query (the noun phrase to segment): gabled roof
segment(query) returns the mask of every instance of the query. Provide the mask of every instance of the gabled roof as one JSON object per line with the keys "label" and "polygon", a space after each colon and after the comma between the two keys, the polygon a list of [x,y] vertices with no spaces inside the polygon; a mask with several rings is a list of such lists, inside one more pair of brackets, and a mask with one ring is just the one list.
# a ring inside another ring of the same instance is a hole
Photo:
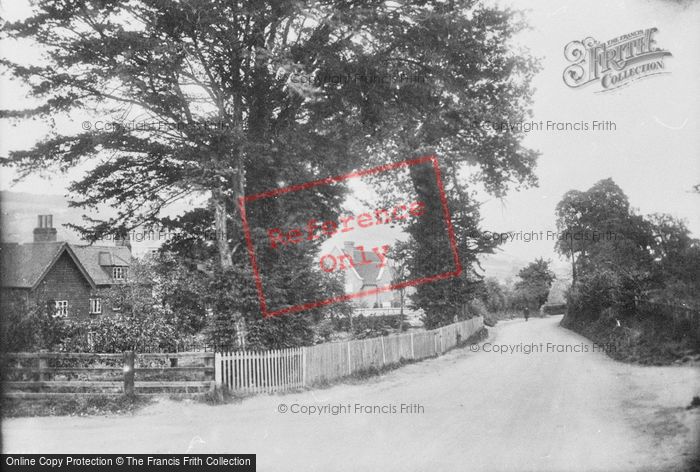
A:
{"label": "gabled roof", "polygon": [[[364,257],[364,261],[371,261],[371,263],[362,263],[363,259],[362,252],[355,247],[351,255],[345,248],[341,249],[335,248],[334,251],[337,255],[341,253],[351,257],[354,263],[351,271],[363,282],[363,286],[374,286],[378,285],[378,281],[386,270],[392,270],[388,264],[379,268],[380,259],[372,250],[365,250]],[[388,263],[388,257],[386,262]]]}
{"label": "gabled roof", "polygon": [[6,243],[0,244],[0,285],[6,287],[34,289],[58,260],[66,251],[90,285],[94,288],[100,285],[111,285],[115,283],[112,279],[110,270],[112,266],[131,266],[131,253],[127,247],[119,246],[77,246],[64,242],[45,242],[28,244]]}
{"label": "gabled roof", "polygon": [[[77,256],[85,268],[97,285],[110,285],[116,283],[111,277],[111,266],[123,266],[127,267],[131,265],[131,253],[128,247],[122,246],[72,246]],[[106,271],[107,267],[110,270]]]}
{"label": "gabled roof", "polygon": [[0,284],[4,287],[35,289],[48,272],[64,253],[68,255],[91,286],[95,288],[95,282],[69,245],[64,242],[46,242],[29,244],[3,243],[0,247]]}
{"label": "gabled roof", "polygon": [[[355,248],[352,255],[353,259],[355,262],[355,269],[364,282],[365,285],[376,285],[380,271],[380,267],[378,267],[380,261],[376,254],[371,251],[366,250],[364,254],[365,260],[371,261],[371,263],[360,263],[363,259],[362,251]],[[347,254],[347,250],[343,252]]]}

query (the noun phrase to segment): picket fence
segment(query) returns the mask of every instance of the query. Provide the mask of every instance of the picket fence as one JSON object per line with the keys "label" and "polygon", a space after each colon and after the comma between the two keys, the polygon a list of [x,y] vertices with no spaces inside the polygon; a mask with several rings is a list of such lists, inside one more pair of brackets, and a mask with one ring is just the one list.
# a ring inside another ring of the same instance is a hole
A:
{"label": "picket fence", "polygon": [[217,385],[244,392],[277,392],[309,386],[348,376],[355,373],[397,364],[404,360],[417,360],[440,355],[476,333],[483,327],[483,317],[478,317],[432,330],[343,342],[326,343],[308,347],[263,351],[216,352],[215,357],[215,380]]}

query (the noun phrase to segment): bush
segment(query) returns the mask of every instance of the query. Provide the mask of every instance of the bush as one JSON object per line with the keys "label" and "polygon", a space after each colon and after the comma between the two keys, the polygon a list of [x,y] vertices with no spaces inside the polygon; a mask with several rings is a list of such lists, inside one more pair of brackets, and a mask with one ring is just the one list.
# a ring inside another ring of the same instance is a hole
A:
{"label": "bush", "polygon": [[72,337],[79,335],[80,327],[73,321],[53,315],[45,302],[40,301],[27,308],[23,303],[17,303],[10,309],[3,310],[0,333],[0,344],[3,351],[8,352],[32,352],[44,349],[49,350],[57,349]]}
{"label": "bush", "polygon": [[468,302],[466,307],[467,311],[468,318],[477,317],[481,316],[484,317],[488,316],[489,312],[484,302],[480,299],[473,299]]}
{"label": "bush", "polygon": [[360,315],[353,319],[353,333],[355,338],[362,339],[389,335],[388,334],[392,331],[397,330],[401,324],[401,315],[368,316]]}
{"label": "bush", "polygon": [[333,323],[331,319],[327,319],[320,321],[316,326],[314,343],[318,343],[329,342],[331,338],[335,331]]}
{"label": "bush", "polygon": [[2,350],[6,352],[32,352],[40,350],[78,352],[95,352],[114,353],[132,350],[143,352],[162,350],[174,350],[181,338],[174,325],[174,320],[170,311],[160,306],[144,304],[137,309],[131,305],[124,303],[122,313],[81,319],[56,317],[47,303],[40,300],[29,306],[19,300],[8,309],[4,309],[2,319],[1,342]]}
{"label": "bush", "polygon": [[131,350],[139,352],[170,351],[175,350],[180,338],[173,325],[169,323],[167,314],[163,308],[146,313],[133,315],[129,314],[121,314],[96,318],[79,323],[83,335],[74,337],[64,345],[64,350],[110,353],[116,353]]}
{"label": "bush", "polygon": [[620,277],[615,273],[608,270],[601,270],[581,277],[580,281],[572,286],[566,294],[567,304],[567,322],[573,320],[588,320],[593,321],[597,319],[604,310],[617,308],[618,294],[621,288]]}

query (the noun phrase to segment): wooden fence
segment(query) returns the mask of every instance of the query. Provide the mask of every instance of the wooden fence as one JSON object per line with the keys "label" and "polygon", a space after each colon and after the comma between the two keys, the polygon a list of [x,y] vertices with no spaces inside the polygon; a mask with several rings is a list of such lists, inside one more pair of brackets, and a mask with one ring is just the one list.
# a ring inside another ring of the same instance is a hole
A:
{"label": "wooden fence", "polygon": [[131,394],[154,395],[179,393],[183,394],[202,393],[214,388],[214,352],[174,353],[136,353],[130,352],[118,354],[43,352],[29,353],[4,353],[2,371],[3,396],[12,398],[41,399],[80,395],[112,395]]}
{"label": "wooden fence", "polygon": [[43,352],[3,354],[2,377],[3,395],[10,398],[40,399],[82,395],[120,395],[124,394],[157,395],[179,393],[186,394],[203,393],[223,384],[232,390],[250,392],[277,392],[304,387],[348,376],[355,373],[397,364],[404,360],[417,360],[440,355],[477,332],[483,325],[483,319],[479,317],[433,330],[416,332],[345,342],[327,343],[309,347],[262,351],[151,353],[128,352],[115,354]]}
{"label": "wooden fence", "polygon": [[217,385],[226,385],[233,390],[255,392],[275,392],[303,386],[303,348],[291,348],[289,349],[261,351],[256,352],[242,351],[216,353],[215,361],[216,371],[215,377]]}
{"label": "wooden fence", "polygon": [[243,351],[216,353],[215,358],[216,383],[237,391],[254,392],[278,392],[316,384],[348,376],[355,373],[397,364],[404,360],[417,360],[440,355],[470,337],[483,327],[483,318],[479,317],[433,330],[401,334],[353,341],[330,343],[300,348],[257,352]]}

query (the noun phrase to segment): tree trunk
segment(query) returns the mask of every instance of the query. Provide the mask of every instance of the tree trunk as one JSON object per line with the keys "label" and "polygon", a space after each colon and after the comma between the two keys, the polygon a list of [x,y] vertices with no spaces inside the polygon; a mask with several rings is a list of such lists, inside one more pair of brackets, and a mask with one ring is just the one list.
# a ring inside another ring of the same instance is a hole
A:
{"label": "tree trunk", "polygon": [[232,255],[228,241],[227,224],[227,219],[225,199],[224,193],[220,187],[216,187],[212,192],[212,201],[215,213],[215,235],[217,247],[219,253],[220,265],[222,269],[227,269],[232,267]]}

